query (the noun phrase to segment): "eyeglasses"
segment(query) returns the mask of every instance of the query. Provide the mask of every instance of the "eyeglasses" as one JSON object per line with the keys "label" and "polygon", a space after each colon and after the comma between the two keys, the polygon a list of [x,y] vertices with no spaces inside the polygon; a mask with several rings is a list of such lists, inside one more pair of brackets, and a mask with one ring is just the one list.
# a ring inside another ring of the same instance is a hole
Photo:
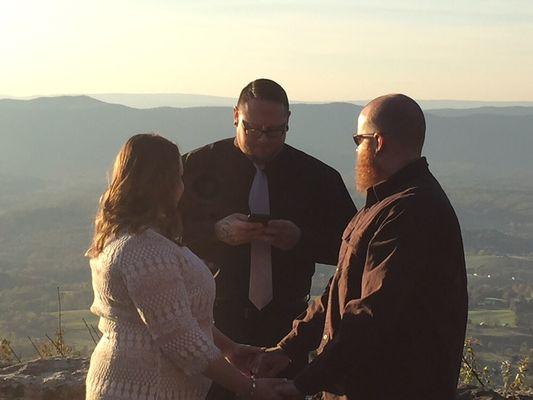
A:
{"label": "eyeglasses", "polygon": [[241,120],[246,134],[252,137],[259,138],[263,134],[268,138],[272,139],[276,138],[280,138],[282,136],[287,132],[288,128],[287,124],[280,125],[280,126],[267,129],[261,129],[254,127],[252,127],[250,123],[244,120]]}
{"label": "eyeglasses", "polygon": [[353,139],[356,146],[356,147],[360,145],[365,138],[373,138],[376,132],[372,132],[374,133],[362,134],[353,133]]}

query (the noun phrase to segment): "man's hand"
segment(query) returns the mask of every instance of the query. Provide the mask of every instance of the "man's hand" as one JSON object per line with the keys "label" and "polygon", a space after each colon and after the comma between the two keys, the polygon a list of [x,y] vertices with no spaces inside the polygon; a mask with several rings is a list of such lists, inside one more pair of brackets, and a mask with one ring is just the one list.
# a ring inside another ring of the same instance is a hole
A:
{"label": "man's hand", "polygon": [[263,223],[256,223],[248,222],[248,217],[243,214],[236,213],[228,216],[219,221],[215,225],[215,236],[221,241],[229,245],[235,246],[250,242],[261,238],[265,230]]}
{"label": "man's hand", "polygon": [[249,376],[252,375],[252,371],[254,367],[256,358],[265,352],[263,348],[256,347],[242,344],[235,343],[229,350],[225,355],[228,361],[241,371],[243,373]]}
{"label": "man's hand", "polygon": [[297,389],[292,380],[284,380],[284,382],[277,385],[276,386],[276,392],[280,395],[285,399],[303,399],[304,395]]}
{"label": "man's hand", "polygon": [[284,398],[277,390],[279,386],[285,384],[285,380],[281,379],[276,379],[269,378],[265,379],[256,379],[256,387],[252,397],[249,398],[249,400],[284,400]]}
{"label": "man's hand", "polygon": [[252,372],[259,377],[275,377],[282,371],[288,367],[291,361],[284,351],[281,347],[274,347],[263,351],[263,352],[256,357],[252,367]]}
{"label": "man's hand", "polygon": [[285,250],[290,250],[299,242],[301,235],[301,230],[297,225],[290,221],[286,220],[270,220],[261,239],[275,247]]}

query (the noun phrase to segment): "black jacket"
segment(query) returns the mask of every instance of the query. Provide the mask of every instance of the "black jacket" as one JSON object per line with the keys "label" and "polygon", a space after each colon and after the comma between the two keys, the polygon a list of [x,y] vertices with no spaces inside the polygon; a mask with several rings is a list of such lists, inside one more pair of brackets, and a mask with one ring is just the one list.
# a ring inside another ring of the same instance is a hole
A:
{"label": "black jacket", "polygon": [[[338,172],[322,162],[286,144],[283,149],[265,168],[269,185],[271,217],[277,219],[286,219],[295,223],[302,231],[301,241],[292,249],[286,252],[273,247],[272,254],[274,302],[289,302],[309,295],[315,263],[336,264],[342,231],[356,210],[352,200]],[[255,170],[253,163],[242,153],[231,138],[206,145],[183,156],[185,192],[180,203],[184,225],[184,242],[201,257],[216,264],[220,271],[217,277],[217,300],[247,303],[249,286],[250,245],[230,246],[217,240],[214,235],[214,224],[219,220],[233,213],[249,214],[248,197]]]}

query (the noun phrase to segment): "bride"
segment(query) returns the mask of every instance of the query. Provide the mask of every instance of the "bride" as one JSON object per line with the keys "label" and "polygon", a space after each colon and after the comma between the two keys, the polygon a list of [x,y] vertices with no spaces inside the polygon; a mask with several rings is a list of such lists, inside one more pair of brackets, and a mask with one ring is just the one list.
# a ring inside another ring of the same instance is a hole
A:
{"label": "bride", "polygon": [[92,243],[87,253],[90,260],[94,300],[90,310],[100,318],[98,326],[103,335],[92,354],[86,384],[86,400],[148,399],[155,400],[204,399],[212,380],[245,398],[281,400],[275,389],[279,381],[272,379],[256,379],[250,374],[251,366],[261,349],[235,343],[214,327],[212,311],[216,286],[211,273],[204,263],[186,247],[179,246],[180,224],[177,206],[183,191],[181,156],[177,146],[161,136],[154,134],[140,134],[132,137],[124,144],[116,158],[109,187],[101,196]]}

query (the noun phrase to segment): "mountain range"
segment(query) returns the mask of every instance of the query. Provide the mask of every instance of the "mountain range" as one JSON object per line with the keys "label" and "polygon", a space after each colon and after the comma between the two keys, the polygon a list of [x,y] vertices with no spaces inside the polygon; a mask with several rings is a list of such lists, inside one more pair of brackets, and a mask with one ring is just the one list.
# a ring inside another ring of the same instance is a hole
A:
{"label": "mountain range", "polygon": [[[172,93],[97,93],[93,94],[85,94],[93,98],[107,103],[120,104],[135,108],[146,108],[169,107],[181,108],[192,107],[203,107],[222,106],[231,107],[236,105],[237,97],[230,97],[196,94]],[[533,101],[486,101],[464,100],[417,100],[424,110],[450,109],[455,110],[488,107],[508,108],[509,107],[533,107]],[[6,95],[0,95],[0,99],[12,99],[27,100],[51,96],[37,96],[17,97]],[[324,104],[329,102],[321,101],[315,101],[297,100],[291,99],[291,103],[296,104]],[[360,99],[358,100],[343,100],[342,102],[358,105],[365,105],[370,100]],[[52,97],[57,97],[60,95],[55,95]]]}
{"label": "mountain range", "polygon": [[[121,144],[134,133],[155,131],[177,142],[184,153],[206,143],[234,135],[231,107],[197,107],[181,108],[165,107],[142,109],[104,102],[85,96],[40,98],[29,100],[1,99],[0,104],[0,175],[42,179],[103,181],[105,174]],[[426,111],[427,129],[425,152],[435,172],[442,176],[453,176],[460,180],[466,177],[493,179],[522,179],[527,184],[533,173],[533,107],[483,107],[463,110],[446,109]],[[331,103],[327,104],[293,104],[287,142],[316,156],[338,169],[347,180],[351,181],[353,174],[354,148],[351,136],[356,127],[356,118],[362,107],[349,103]]]}

